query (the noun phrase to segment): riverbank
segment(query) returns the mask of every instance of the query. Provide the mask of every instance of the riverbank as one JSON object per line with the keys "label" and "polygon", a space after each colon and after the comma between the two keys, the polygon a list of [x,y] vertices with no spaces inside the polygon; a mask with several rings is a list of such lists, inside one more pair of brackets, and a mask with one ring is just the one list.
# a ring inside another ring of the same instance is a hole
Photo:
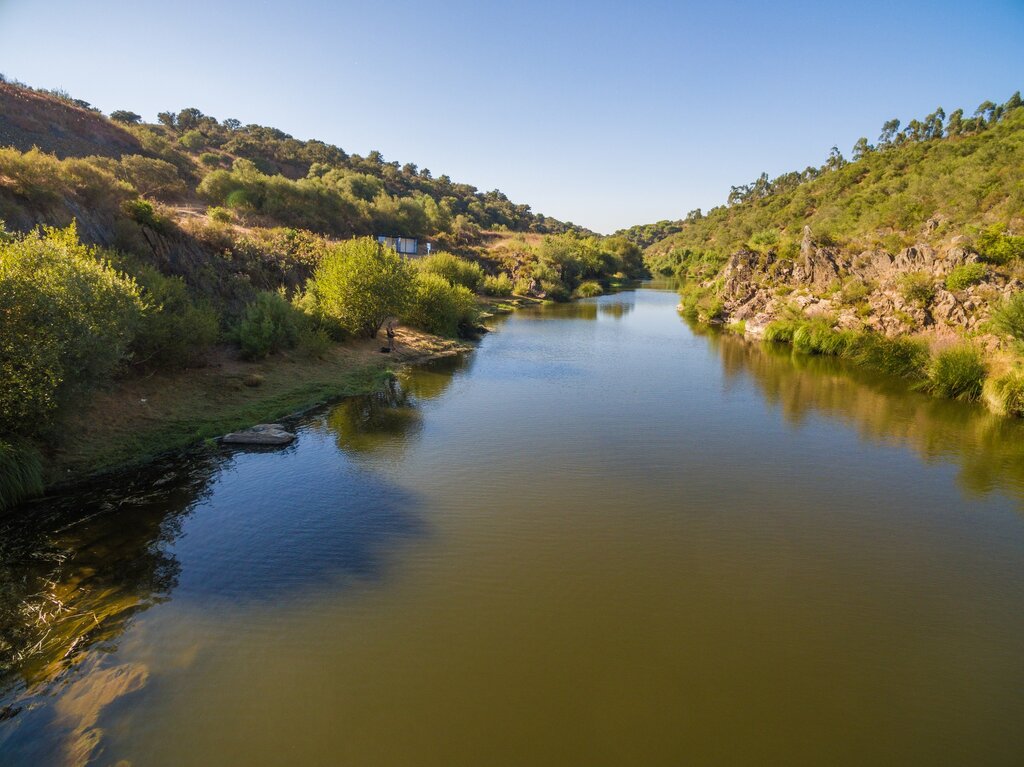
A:
{"label": "riverbank", "polygon": [[163,453],[183,449],[233,430],[280,418],[337,398],[376,391],[398,365],[422,363],[473,349],[469,343],[436,337],[410,328],[398,327],[394,354],[381,354],[381,339],[358,340],[332,346],[319,360],[296,353],[280,353],[256,362],[243,361],[233,348],[216,348],[205,367],[121,380],[94,394],[87,405],[66,420],[60,440],[45,456],[47,486],[80,481],[91,475],[144,463]]}

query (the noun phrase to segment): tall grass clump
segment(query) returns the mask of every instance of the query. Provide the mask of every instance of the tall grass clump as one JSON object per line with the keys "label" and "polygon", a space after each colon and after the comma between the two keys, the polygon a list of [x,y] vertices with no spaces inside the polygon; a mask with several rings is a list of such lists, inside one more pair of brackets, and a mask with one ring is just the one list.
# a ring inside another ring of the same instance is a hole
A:
{"label": "tall grass clump", "polygon": [[787,320],[773,320],[766,326],[763,337],[765,341],[779,343],[792,343],[794,334],[799,326],[798,322]]}
{"label": "tall grass clump", "polygon": [[0,440],[0,511],[7,509],[32,496],[40,494],[44,488],[41,460],[38,453],[32,448],[23,444],[13,444]]}
{"label": "tall grass clump", "polygon": [[899,280],[899,290],[903,298],[908,302],[926,305],[932,300],[935,294],[935,288],[931,277],[923,272],[912,272],[903,275]]}
{"label": "tall grass clump", "polygon": [[453,285],[461,285],[473,292],[479,291],[484,282],[485,275],[480,265],[447,252],[441,251],[426,257],[416,262],[417,268],[423,273],[431,273],[441,276]]}
{"label": "tall grass clump", "polygon": [[1001,332],[1012,337],[1017,344],[1024,345],[1024,290],[1014,294],[995,309],[992,316],[992,321],[995,328]]}
{"label": "tall grass clump", "polygon": [[987,379],[983,385],[982,396],[987,406],[994,412],[1000,415],[1019,417],[1024,417],[1024,370],[1017,368],[997,376]]}
{"label": "tall grass clump", "polygon": [[889,338],[876,333],[861,333],[853,340],[846,352],[845,356],[861,367],[877,370],[893,376],[914,380],[926,379],[930,355],[928,348],[923,342],[905,337]]}
{"label": "tall grass clump", "polygon": [[964,345],[947,349],[935,355],[928,370],[928,379],[924,389],[937,396],[967,401],[976,400],[981,395],[986,375],[986,369],[980,353],[973,347]]}
{"label": "tall grass clump", "polygon": [[805,354],[816,354],[828,356],[838,356],[844,353],[851,340],[850,333],[835,330],[826,320],[816,319],[799,325],[793,333],[792,342],[795,351]]}
{"label": "tall grass clump", "polygon": [[478,312],[474,296],[466,286],[452,284],[440,275],[428,272],[417,274],[412,298],[403,315],[405,321],[428,332],[449,337],[470,335],[478,319]]}
{"label": "tall grass clump", "polygon": [[602,295],[603,294],[603,290],[599,282],[591,280],[581,283],[574,292],[574,296],[578,298],[590,298]]}

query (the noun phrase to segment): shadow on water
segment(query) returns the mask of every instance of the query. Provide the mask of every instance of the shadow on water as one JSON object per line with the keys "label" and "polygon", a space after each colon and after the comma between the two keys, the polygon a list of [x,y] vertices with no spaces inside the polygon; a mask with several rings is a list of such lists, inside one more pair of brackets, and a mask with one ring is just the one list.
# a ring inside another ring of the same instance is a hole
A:
{"label": "shadow on water", "polygon": [[[347,458],[400,453],[418,433],[422,421],[416,403],[441,396],[458,373],[470,368],[472,355],[462,355],[404,371],[380,393],[351,398],[289,424],[300,432],[296,446],[279,452],[237,449],[177,456],[33,503],[0,520],[0,728],[77,667],[95,674],[95,652],[109,657],[134,618],[153,605],[175,598],[245,601],[280,597],[283,591],[341,577],[371,580],[382,578],[383,556],[390,542],[426,534],[425,524],[415,513],[419,500],[374,473],[335,470],[338,461],[312,444],[305,450],[303,433],[330,433]],[[279,488],[281,470],[293,476],[294,498]],[[212,527],[181,541],[185,524]],[[181,557],[188,558],[187,572],[182,572]],[[199,509],[198,521],[188,521]]]}
{"label": "shadow on water", "polygon": [[959,467],[958,482],[965,491],[978,495],[998,490],[1024,500],[1024,423],[992,414],[980,406],[940,399],[909,390],[903,381],[861,369],[836,358],[796,354],[787,346],[748,341],[734,337],[693,328],[696,333],[704,336],[719,355],[727,378],[737,379],[747,375],[768,403],[780,409],[787,422],[797,427],[815,414],[853,426],[861,438],[881,444],[910,446],[926,461],[953,460]]}
{"label": "shadow on water", "polygon": [[30,690],[53,680],[82,661],[93,647],[111,651],[134,615],[167,598],[178,583],[179,563],[166,549],[180,533],[181,521],[208,492],[219,461],[214,455],[191,456],[186,459],[164,460],[126,478],[112,479],[65,496],[42,500],[0,520],[0,697],[13,689]]}

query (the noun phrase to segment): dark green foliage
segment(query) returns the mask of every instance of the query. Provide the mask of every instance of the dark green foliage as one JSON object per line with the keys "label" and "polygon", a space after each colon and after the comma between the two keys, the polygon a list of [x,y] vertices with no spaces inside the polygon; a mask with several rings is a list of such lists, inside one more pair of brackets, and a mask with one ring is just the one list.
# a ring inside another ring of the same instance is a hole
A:
{"label": "dark green foliage", "polygon": [[423,273],[431,273],[439,275],[453,285],[461,285],[473,292],[478,292],[484,280],[484,272],[479,264],[459,257],[447,252],[438,252],[417,261],[415,266]]}
{"label": "dark green foliage", "polygon": [[219,319],[217,313],[207,303],[194,300],[189,294],[184,281],[177,277],[167,277],[151,267],[141,267],[135,271],[136,278],[143,289],[143,298],[150,307],[142,320],[132,344],[133,364],[145,367],[185,367],[201,361],[209,347],[217,341],[219,334]]}
{"label": "dark green foliage", "polygon": [[13,444],[0,439],[0,511],[3,511],[30,497],[41,493],[44,488],[41,459],[37,451],[26,443],[20,442]]}
{"label": "dark green foliage", "polygon": [[116,122],[133,125],[141,122],[141,115],[127,110],[114,110],[110,115],[110,119]]}
{"label": "dark green foliage", "polygon": [[470,335],[478,320],[478,311],[473,295],[468,288],[461,285],[454,285],[438,274],[430,272],[422,272],[416,275],[415,286],[412,297],[403,315],[405,321],[428,332],[449,337]]}
{"label": "dark green foliage", "polygon": [[295,347],[299,340],[303,319],[303,315],[280,294],[273,292],[261,292],[246,309],[238,325],[236,333],[243,357],[247,359],[260,359],[272,353]]}
{"label": "dark green foliage", "polygon": [[987,271],[986,267],[982,264],[978,263],[966,263],[951,270],[945,281],[946,289],[954,292],[963,290],[972,285],[979,283],[985,278]]}
{"label": "dark green foliage", "polygon": [[925,388],[934,395],[952,399],[975,400],[981,395],[986,373],[986,369],[980,354],[975,348],[968,346],[960,346],[944,350],[935,355],[928,370],[928,379]]}
{"label": "dark green foliage", "polygon": [[1017,292],[997,307],[992,316],[993,324],[997,330],[1010,336],[1019,344],[1024,344],[1024,292]]}

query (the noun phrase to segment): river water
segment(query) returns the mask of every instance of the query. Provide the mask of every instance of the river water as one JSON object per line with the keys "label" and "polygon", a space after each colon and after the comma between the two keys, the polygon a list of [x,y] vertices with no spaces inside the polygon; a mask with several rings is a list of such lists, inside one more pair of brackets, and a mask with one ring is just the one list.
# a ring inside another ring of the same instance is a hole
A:
{"label": "river water", "polygon": [[840,765],[1017,765],[1024,756],[1024,429],[974,407],[929,399],[841,365],[691,329],[675,314],[676,294],[647,287],[570,305],[524,310],[508,318],[469,355],[405,373],[380,395],[352,399],[295,421],[299,440],[285,450],[203,452],[24,508],[0,530],[0,763],[7,765]]}

